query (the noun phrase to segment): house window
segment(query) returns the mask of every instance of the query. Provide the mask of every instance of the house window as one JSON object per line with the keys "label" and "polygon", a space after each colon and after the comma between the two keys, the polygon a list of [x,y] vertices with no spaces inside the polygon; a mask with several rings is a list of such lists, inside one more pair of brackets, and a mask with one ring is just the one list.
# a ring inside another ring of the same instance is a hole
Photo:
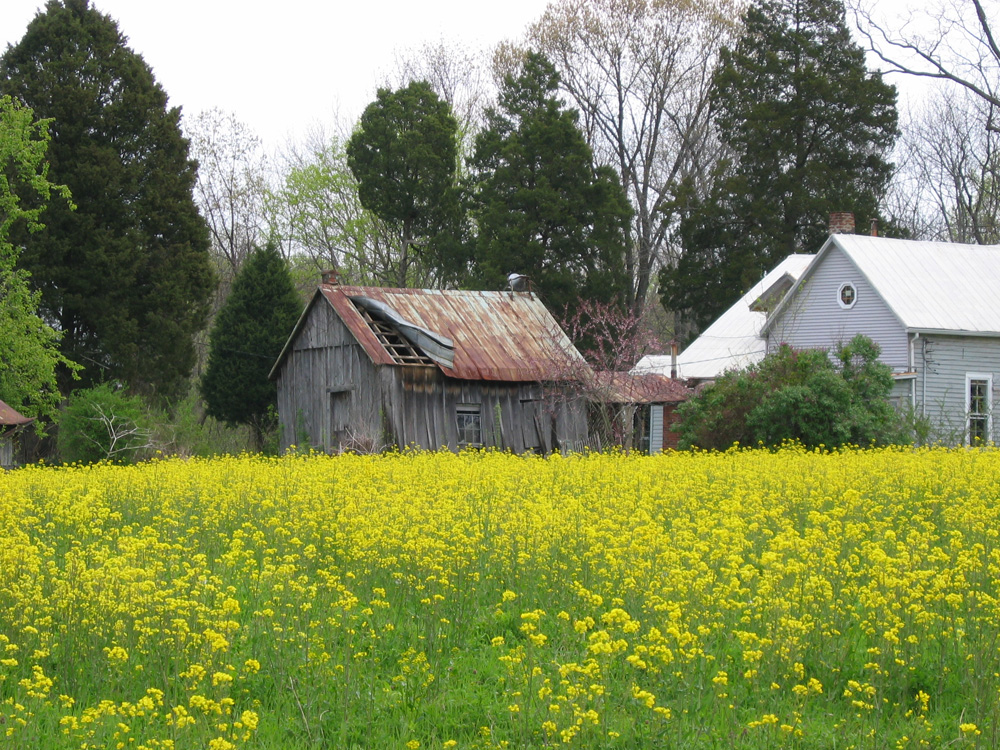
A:
{"label": "house window", "polygon": [[853,283],[847,282],[840,286],[838,294],[838,301],[841,307],[845,309],[849,309],[853,307],[857,300],[857,291]]}
{"label": "house window", "polygon": [[457,410],[458,447],[482,446],[482,420],[480,404],[458,404]]}
{"label": "house window", "polygon": [[981,444],[990,440],[992,431],[991,427],[992,397],[992,374],[971,373],[966,376],[966,403],[968,418],[968,439],[969,445]]}

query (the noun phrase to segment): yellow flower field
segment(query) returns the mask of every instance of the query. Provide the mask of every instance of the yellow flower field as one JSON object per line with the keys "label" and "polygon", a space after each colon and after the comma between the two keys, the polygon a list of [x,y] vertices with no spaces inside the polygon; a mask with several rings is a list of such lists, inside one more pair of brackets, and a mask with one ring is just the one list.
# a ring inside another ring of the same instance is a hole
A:
{"label": "yellow flower field", "polygon": [[28,468],[0,475],[0,748],[513,748],[566,746],[604,748],[891,748],[1000,746],[1000,452],[993,450],[876,450],[820,454],[787,450],[651,456],[601,455],[541,458],[489,453],[165,460],[129,467]]}

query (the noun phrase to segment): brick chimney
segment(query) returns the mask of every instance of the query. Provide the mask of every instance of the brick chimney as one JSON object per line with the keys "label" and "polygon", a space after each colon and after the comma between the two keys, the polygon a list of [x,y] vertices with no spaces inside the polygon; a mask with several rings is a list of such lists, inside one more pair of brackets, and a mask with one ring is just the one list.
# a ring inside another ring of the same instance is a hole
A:
{"label": "brick chimney", "polygon": [[829,219],[829,234],[853,234],[855,231],[855,218],[853,212],[831,212]]}
{"label": "brick chimney", "polygon": [[329,269],[321,272],[321,282],[323,285],[336,286],[340,286],[340,273],[335,269]]}

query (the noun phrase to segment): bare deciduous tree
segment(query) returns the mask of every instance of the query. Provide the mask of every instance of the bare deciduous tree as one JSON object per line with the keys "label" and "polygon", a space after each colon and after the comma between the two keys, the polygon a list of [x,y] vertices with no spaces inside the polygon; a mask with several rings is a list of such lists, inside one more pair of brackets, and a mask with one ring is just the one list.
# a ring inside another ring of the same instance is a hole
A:
{"label": "bare deciduous tree", "polygon": [[199,163],[195,195],[200,209],[210,229],[213,253],[217,260],[224,282],[230,281],[252,248],[259,243],[265,225],[264,202],[268,182],[267,177],[268,162],[259,137],[233,114],[215,108],[200,113],[187,126],[187,134],[191,141],[192,155]]}
{"label": "bare deciduous tree", "polygon": [[905,17],[891,19],[875,14],[875,4],[867,0],[855,0],[853,7],[856,23],[871,50],[881,59],[889,73],[900,73],[952,82],[964,88],[985,102],[1000,107],[1000,50],[991,27],[991,17],[995,19],[998,8],[995,0],[934,0],[918,4],[919,9],[910,11]]}
{"label": "bare deciduous tree", "polygon": [[581,113],[582,126],[598,162],[616,168],[635,211],[626,266],[633,283],[629,303],[634,312],[643,309],[652,275],[659,264],[675,262],[679,252],[670,242],[670,231],[677,219],[673,202],[677,186],[684,180],[703,185],[716,156],[716,142],[710,131],[708,95],[717,52],[727,35],[733,14],[725,2],[688,3],[677,0],[556,0],[528,33],[528,42],[546,54],[560,71],[562,86]]}
{"label": "bare deciduous tree", "polygon": [[101,434],[99,438],[85,432],[81,432],[81,437],[93,445],[96,450],[105,454],[103,458],[111,461],[134,460],[136,456],[152,447],[151,432],[147,429],[139,426],[129,417],[116,414],[114,410],[95,402],[91,405],[95,416],[88,418],[94,422],[100,424],[106,434]]}
{"label": "bare deciduous tree", "polygon": [[[339,270],[349,283],[390,286],[431,285],[431,280],[411,258],[400,257],[402,244],[399,233],[361,205],[357,182],[347,165],[344,136],[317,129],[307,136],[304,147],[290,147],[285,155],[285,170],[280,186],[270,194],[268,201],[271,214],[283,242],[285,255],[304,261],[316,272],[332,268]],[[401,273],[406,273],[409,277],[401,279]]]}
{"label": "bare deciduous tree", "polygon": [[414,81],[427,81],[436,94],[449,104],[458,123],[460,136],[467,145],[481,124],[483,111],[493,91],[485,56],[482,52],[471,49],[460,43],[442,39],[432,43],[425,43],[420,47],[397,52],[395,60],[395,69],[386,82],[387,87],[395,89],[405,86]]}
{"label": "bare deciduous tree", "polygon": [[912,120],[905,129],[900,151],[900,167],[893,186],[893,211],[917,237],[951,242],[987,244],[1000,242],[1000,193],[997,180],[1000,175],[1000,132],[995,128],[998,112],[994,105],[966,91],[952,89],[939,91]]}

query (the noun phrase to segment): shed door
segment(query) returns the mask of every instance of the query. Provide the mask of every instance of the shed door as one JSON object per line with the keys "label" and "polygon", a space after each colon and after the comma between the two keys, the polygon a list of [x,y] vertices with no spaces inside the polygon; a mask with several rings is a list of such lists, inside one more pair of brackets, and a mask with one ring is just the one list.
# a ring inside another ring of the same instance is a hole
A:
{"label": "shed door", "polygon": [[662,404],[652,404],[650,408],[649,452],[652,455],[662,452],[663,442],[663,431],[664,425]]}
{"label": "shed door", "polygon": [[350,438],[349,421],[350,391],[340,391],[330,393],[330,431],[328,449],[333,450],[339,449],[348,443]]}
{"label": "shed door", "polygon": [[525,452],[541,452],[541,401],[534,399],[521,399],[521,424],[522,438]]}

